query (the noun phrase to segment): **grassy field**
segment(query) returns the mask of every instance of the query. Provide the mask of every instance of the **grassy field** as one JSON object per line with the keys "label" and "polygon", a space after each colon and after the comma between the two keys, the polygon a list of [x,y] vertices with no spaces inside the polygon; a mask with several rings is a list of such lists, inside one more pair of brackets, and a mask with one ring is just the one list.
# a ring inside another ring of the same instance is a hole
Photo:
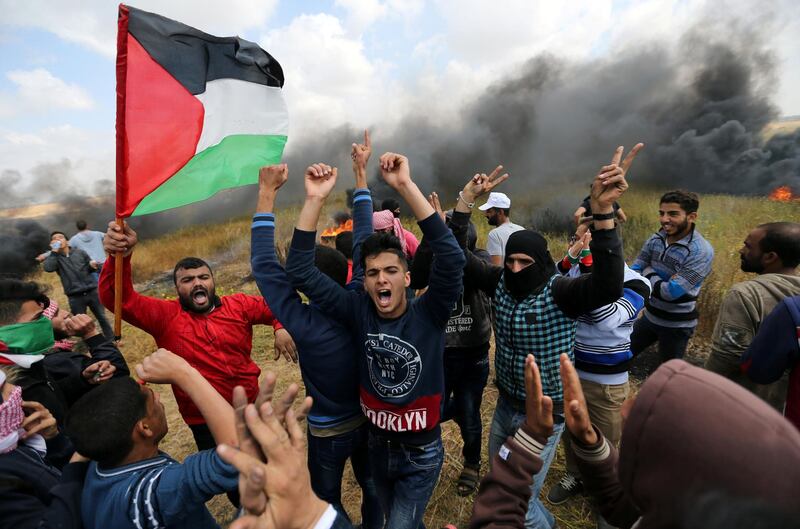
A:
{"label": "grassy field", "polygon": [[[241,291],[257,295],[257,290],[250,277],[249,254],[250,222],[247,216],[221,224],[188,227],[156,240],[142,241],[134,253],[133,270],[138,289],[149,295],[168,298],[175,297],[170,275],[175,261],[187,255],[194,255],[210,259],[215,269],[217,293],[221,295]],[[705,283],[700,298],[701,322],[690,348],[693,355],[702,357],[722,295],[732,284],[747,278],[740,270],[737,252],[748,231],[759,223],[781,220],[800,221],[800,205],[774,202],[763,198],[749,198],[720,195],[704,195],[701,201],[698,228],[716,249],[713,271]],[[449,523],[465,528],[472,510],[472,498],[461,498],[456,494],[455,481],[461,469],[461,443],[457,427],[451,422],[442,426],[446,457],[440,478],[425,516],[427,527],[437,528]],[[657,219],[658,191],[632,190],[621,202],[630,220],[622,227],[627,261],[631,262],[643,243],[658,226]],[[193,452],[195,448],[191,434],[180,418],[169,387],[158,386],[167,410],[170,432],[162,444],[163,450],[180,459]],[[302,383],[297,366],[273,360],[272,329],[256,328],[253,347],[254,360],[264,369],[276,371],[282,388],[292,382]],[[561,527],[576,529],[594,527],[588,502],[579,499],[552,509]],[[131,367],[155,349],[154,342],[146,333],[125,324],[121,349]],[[552,203],[540,198],[515,198],[513,220],[527,224],[538,216],[531,214]],[[279,209],[276,239],[281,241],[280,254],[285,252],[299,210],[295,207]],[[481,411],[484,425],[483,469],[487,466],[486,437],[497,394],[491,382],[486,388]],[[359,491],[349,470],[343,488],[346,508],[357,520]],[[209,502],[210,508],[221,524],[229,523],[234,511],[223,496]],[[547,233],[553,258],[561,257],[566,248],[566,233]],[[62,303],[66,302],[55,274],[40,273],[34,279],[51,285],[54,296]],[[479,246],[484,246],[489,227],[477,211],[473,216],[479,234]],[[548,486],[557,480],[563,468],[563,457],[560,453],[548,478]],[[336,202],[327,208],[327,214],[343,208],[344,193]],[[416,225],[407,218],[403,225],[418,232]],[[575,205],[583,195],[579,189],[574,189]],[[540,196],[558,196],[543,192]],[[565,194],[563,189],[551,193]]]}

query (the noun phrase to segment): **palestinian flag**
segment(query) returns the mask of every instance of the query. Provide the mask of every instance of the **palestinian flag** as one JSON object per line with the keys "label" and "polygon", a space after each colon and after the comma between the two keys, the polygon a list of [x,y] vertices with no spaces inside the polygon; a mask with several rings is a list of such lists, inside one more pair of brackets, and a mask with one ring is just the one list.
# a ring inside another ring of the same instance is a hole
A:
{"label": "palestinian flag", "polygon": [[173,20],[120,4],[118,24],[117,81],[117,217],[153,213],[203,200],[224,189],[257,183],[259,167],[280,162],[288,132],[288,115],[281,89],[284,83],[282,68],[273,57],[254,43],[235,37],[215,37]]}

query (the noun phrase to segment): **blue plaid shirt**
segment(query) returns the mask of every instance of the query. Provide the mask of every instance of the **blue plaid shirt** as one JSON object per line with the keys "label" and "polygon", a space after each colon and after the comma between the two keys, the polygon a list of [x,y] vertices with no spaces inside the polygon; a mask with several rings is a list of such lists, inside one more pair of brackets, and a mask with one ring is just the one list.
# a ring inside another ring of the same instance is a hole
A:
{"label": "blue plaid shirt", "polygon": [[563,391],[559,368],[559,355],[566,352],[572,360],[577,321],[567,317],[557,305],[552,294],[552,282],[560,276],[556,274],[548,280],[547,284],[539,293],[531,295],[519,302],[504,287],[504,278],[499,282],[494,296],[495,316],[495,359],[496,381],[499,388],[508,395],[522,402],[526,396],[524,376],[525,357],[533,353],[540,371],[543,393],[556,402],[563,402]]}

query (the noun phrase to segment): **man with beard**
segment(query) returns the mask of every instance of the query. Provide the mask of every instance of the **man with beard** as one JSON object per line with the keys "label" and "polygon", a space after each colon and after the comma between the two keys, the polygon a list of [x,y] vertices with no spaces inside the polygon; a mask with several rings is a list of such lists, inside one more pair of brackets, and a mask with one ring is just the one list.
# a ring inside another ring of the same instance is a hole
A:
{"label": "man with beard", "polygon": [[497,227],[489,232],[487,240],[487,250],[491,258],[491,263],[496,266],[502,266],[504,261],[506,243],[510,235],[515,232],[524,229],[522,226],[513,223],[510,219],[510,211],[511,203],[510,199],[506,194],[499,192],[491,192],[486,203],[478,208],[480,210],[484,212],[488,225]]}
{"label": "man with beard", "polygon": [[657,341],[660,363],[673,358],[682,358],[688,343],[698,323],[696,302],[703,282],[710,272],[715,251],[695,227],[700,201],[695,193],[679,190],[668,192],[661,197],[659,209],[660,231],[654,234],[647,240],[631,268],[646,277],[651,283],[652,291],[643,315],[635,324],[631,337],[631,351],[635,356]]}
{"label": "man with beard", "polygon": [[[126,223],[123,230],[112,220],[104,238],[104,247],[109,256],[100,277],[99,288],[100,299],[110,311],[114,306],[114,284],[115,252],[124,252],[122,319],[152,335],[158,347],[167,349],[189,361],[227,401],[231,401],[234,386],[240,385],[244,387],[251,402],[257,396],[260,370],[251,357],[253,326],[258,324],[273,325],[275,332],[275,351],[296,362],[294,343],[290,335],[273,316],[262,297],[240,293],[219,297],[215,293],[215,281],[208,263],[196,257],[185,257],[174,266],[173,277],[178,299],[169,300],[143,296],[134,290],[131,277],[131,254],[138,241],[137,233]],[[216,446],[205,420],[196,405],[182,389],[173,385],[173,391],[182,417],[192,431],[198,450],[204,450]]]}
{"label": "man with beard", "polygon": [[[499,267],[488,264],[466,251],[465,277],[470,277],[475,286],[493,298],[495,312],[495,373],[499,396],[492,421],[489,439],[489,458],[499,453],[503,457],[502,445],[526,420],[526,404],[525,361],[529,354],[534,354],[541,376],[543,393],[553,402],[548,412],[554,425],[552,431],[538,440],[536,446],[542,461],[541,469],[535,476],[525,518],[525,527],[535,529],[553,529],[556,520],[538,498],[564,427],[564,406],[562,386],[559,376],[559,356],[563,353],[573,356],[577,319],[593,310],[616,301],[623,292],[624,264],[621,240],[615,228],[612,204],[628,189],[625,174],[643,145],[638,143],[622,162],[623,147],[617,149],[609,165],[603,166],[594,179],[591,195],[592,209],[594,214],[591,247],[594,258],[593,271],[575,278],[562,277],[558,272],[542,235],[530,230],[521,230],[511,234],[506,245],[504,267]],[[464,233],[475,197],[462,192],[452,220],[454,233]],[[479,175],[474,178],[493,178]]]}
{"label": "man with beard", "polygon": [[713,334],[711,352],[705,367],[740,384],[765,400],[777,410],[782,412],[786,397],[788,380],[786,376],[770,384],[755,384],[740,369],[741,356],[747,349],[759,329],[763,320],[784,298],[800,294],[800,276],[797,272],[797,267],[800,263],[800,224],[791,222],[774,222],[759,225],[749,233],[740,251],[741,271],[756,273],[756,277],[733,285],[723,298]]}

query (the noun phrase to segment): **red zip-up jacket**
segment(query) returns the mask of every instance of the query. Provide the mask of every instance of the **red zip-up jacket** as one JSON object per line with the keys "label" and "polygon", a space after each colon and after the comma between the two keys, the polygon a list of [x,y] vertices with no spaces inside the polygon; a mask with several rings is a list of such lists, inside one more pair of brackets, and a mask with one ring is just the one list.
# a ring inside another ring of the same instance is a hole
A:
{"label": "red zip-up jacket", "polygon": [[[261,297],[238,293],[223,297],[211,312],[206,314],[196,314],[183,309],[179,300],[165,300],[139,295],[132,286],[130,257],[124,259],[123,270],[123,294],[122,319],[152,335],[159,347],[167,349],[187,360],[189,364],[196,368],[227,401],[231,403],[233,387],[240,385],[244,387],[251,402],[255,400],[258,390],[258,380],[260,369],[251,358],[252,340],[252,326],[258,324],[271,324],[276,330],[282,327]],[[103,267],[98,286],[99,297],[105,307],[113,311],[114,299],[114,257],[110,256]],[[181,415],[188,425],[204,424],[205,420],[190,398],[176,386],[172,387]]]}

